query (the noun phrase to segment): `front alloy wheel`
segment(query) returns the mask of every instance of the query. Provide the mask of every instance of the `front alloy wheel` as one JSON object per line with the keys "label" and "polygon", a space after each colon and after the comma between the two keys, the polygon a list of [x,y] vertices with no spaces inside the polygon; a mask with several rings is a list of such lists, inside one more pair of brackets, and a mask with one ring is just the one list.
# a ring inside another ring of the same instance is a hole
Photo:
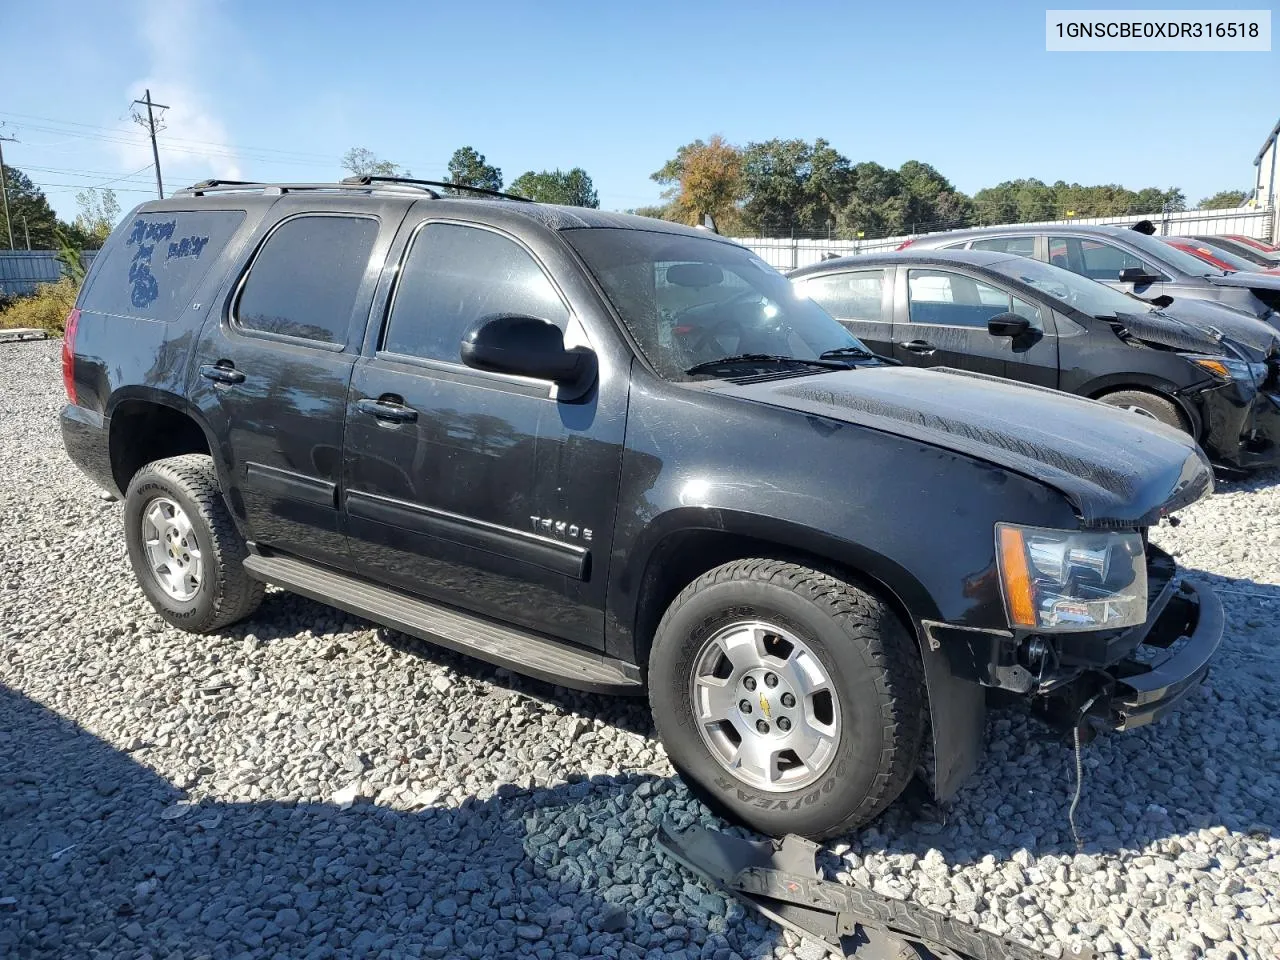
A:
{"label": "front alloy wheel", "polygon": [[923,668],[914,639],[892,609],[866,590],[828,573],[784,561],[758,558],[733,561],[703,574],[676,597],[658,625],[649,659],[649,692],[655,723],[671,761],[692,792],[713,810],[765,833],[831,838],[870,821],[898,796],[915,769],[924,729],[925,703]]}
{"label": "front alloy wheel", "polygon": [[802,788],[819,779],[832,762],[840,734],[840,713],[830,677],[818,658],[797,635],[775,624],[757,620],[731,624],[708,638],[694,665],[690,692],[700,735],[712,756],[726,770],[754,786],[772,793]]}

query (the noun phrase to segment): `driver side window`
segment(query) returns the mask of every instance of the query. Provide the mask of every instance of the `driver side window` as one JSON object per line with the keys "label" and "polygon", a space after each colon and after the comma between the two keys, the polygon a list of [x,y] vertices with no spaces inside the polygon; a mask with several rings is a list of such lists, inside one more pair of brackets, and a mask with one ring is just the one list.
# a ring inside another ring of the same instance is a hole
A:
{"label": "driver side window", "polygon": [[568,326],[569,312],[545,273],[529,253],[515,241],[490,230],[450,223],[427,223],[414,238],[397,283],[381,350],[401,355],[459,364],[461,340],[482,319],[502,314],[529,316],[549,321],[564,330]]}
{"label": "driver side window", "polygon": [[1006,290],[968,276],[939,270],[913,270],[908,271],[909,318],[912,323],[959,327],[985,328],[989,320],[1000,314],[1012,312],[1027,319],[1033,327],[1043,330],[1043,324],[1038,307],[1010,295]]}

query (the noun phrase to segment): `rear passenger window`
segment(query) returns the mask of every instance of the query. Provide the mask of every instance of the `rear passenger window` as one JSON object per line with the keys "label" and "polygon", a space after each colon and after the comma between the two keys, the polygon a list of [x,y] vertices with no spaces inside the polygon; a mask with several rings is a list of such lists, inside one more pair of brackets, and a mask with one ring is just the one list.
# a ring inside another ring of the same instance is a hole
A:
{"label": "rear passenger window", "polygon": [[881,321],[885,319],[883,315],[883,296],[884,270],[877,269],[820,276],[804,281],[801,292],[821,306],[836,319],[862,321]]}
{"label": "rear passenger window", "polygon": [[525,249],[512,240],[489,230],[455,224],[431,223],[421,229],[413,241],[398,282],[381,350],[389,353],[459,364],[461,340],[482,319],[504,314],[537,317],[566,330],[570,314],[542,269]]}
{"label": "rear passenger window", "polygon": [[1030,258],[1034,257],[1035,247],[1035,237],[1001,237],[973,241],[969,249],[982,250],[1007,253]]}
{"label": "rear passenger window", "polygon": [[163,321],[174,321],[190,303],[198,287],[245,217],[244,210],[209,211],[168,211],[160,213],[139,213],[116,230],[94,263],[81,305],[87,312]]}
{"label": "rear passenger window", "polygon": [[287,336],[329,344],[345,344],[353,310],[378,231],[377,220],[347,216],[308,216],[287,220],[271,233],[251,265],[235,310],[236,323],[244,330]]}

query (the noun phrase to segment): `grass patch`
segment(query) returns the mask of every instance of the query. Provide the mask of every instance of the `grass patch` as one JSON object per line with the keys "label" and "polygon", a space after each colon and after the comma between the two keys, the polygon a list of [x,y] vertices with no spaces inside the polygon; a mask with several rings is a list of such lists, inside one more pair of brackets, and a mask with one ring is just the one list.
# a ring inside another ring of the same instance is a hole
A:
{"label": "grass patch", "polygon": [[12,301],[0,313],[0,329],[35,328],[45,330],[50,336],[63,337],[66,317],[74,305],[80,286],[70,278],[64,278],[55,283],[39,285],[35,294]]}

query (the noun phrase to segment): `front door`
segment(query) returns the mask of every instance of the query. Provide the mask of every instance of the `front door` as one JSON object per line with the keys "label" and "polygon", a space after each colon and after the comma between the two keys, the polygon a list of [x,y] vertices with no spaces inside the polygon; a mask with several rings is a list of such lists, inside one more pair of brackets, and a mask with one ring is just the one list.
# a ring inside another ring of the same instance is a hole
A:
{"label": "front door", "polygon": [[229,501],[254,541],[326,563],[347,566],[348,555],[337,502],[347,392],[377,279],[375,251],[385,252],[396,227],[366,213],[336,209],[322,214],[305,213],[274,220],[252,246],[247,271],[232,280],[224,297],[225,309],[211,311],[198,348],[190,393],[222,446],[216,452],[230,476]]}
{"label": "front door", "polygon": [[[1058,350],[1050,313],[988,281],[956,271],[938,268],[901,268],[898,279],[898,307],[894,329],[894,357],[912,366],[946,366],[1056,388],[1058,383]],[[1029,320],[1031,327],[1027,334],[1014,338],[993,335],[988,330],[988,321],[995,316],[1012,312]]]}
{"label": "front door", "polygon": [[509,235],[473,224],[426,220],[398,242],[402,265],[380,335],[371,334],[350,386],[344,459],[345,499],[351,551],[356,568],[403,589],[589,646],[603,646],[604,588],[613,527],[627,397],[627,372],[602,369],[597,389],[581,402],[560,402],[549,382],[473,370],[459,362],[462,337],[484,317],[509,314],[547,319],[566,332],[566,343],[586,343],[586,336],[567,300],[531,248]]}
{"label": "front door", "polygon": [[[1090,237],[1050,236],[1047,243],[1047,253],[1049,262],[1146,301],[1155,301],[1166,294],[1165,287],[1169,279],[1159,268],[1132,253],[1106,241]],[[1121,281],[1121,271],[1136,269],[1146,276],[1143,282]]]}

